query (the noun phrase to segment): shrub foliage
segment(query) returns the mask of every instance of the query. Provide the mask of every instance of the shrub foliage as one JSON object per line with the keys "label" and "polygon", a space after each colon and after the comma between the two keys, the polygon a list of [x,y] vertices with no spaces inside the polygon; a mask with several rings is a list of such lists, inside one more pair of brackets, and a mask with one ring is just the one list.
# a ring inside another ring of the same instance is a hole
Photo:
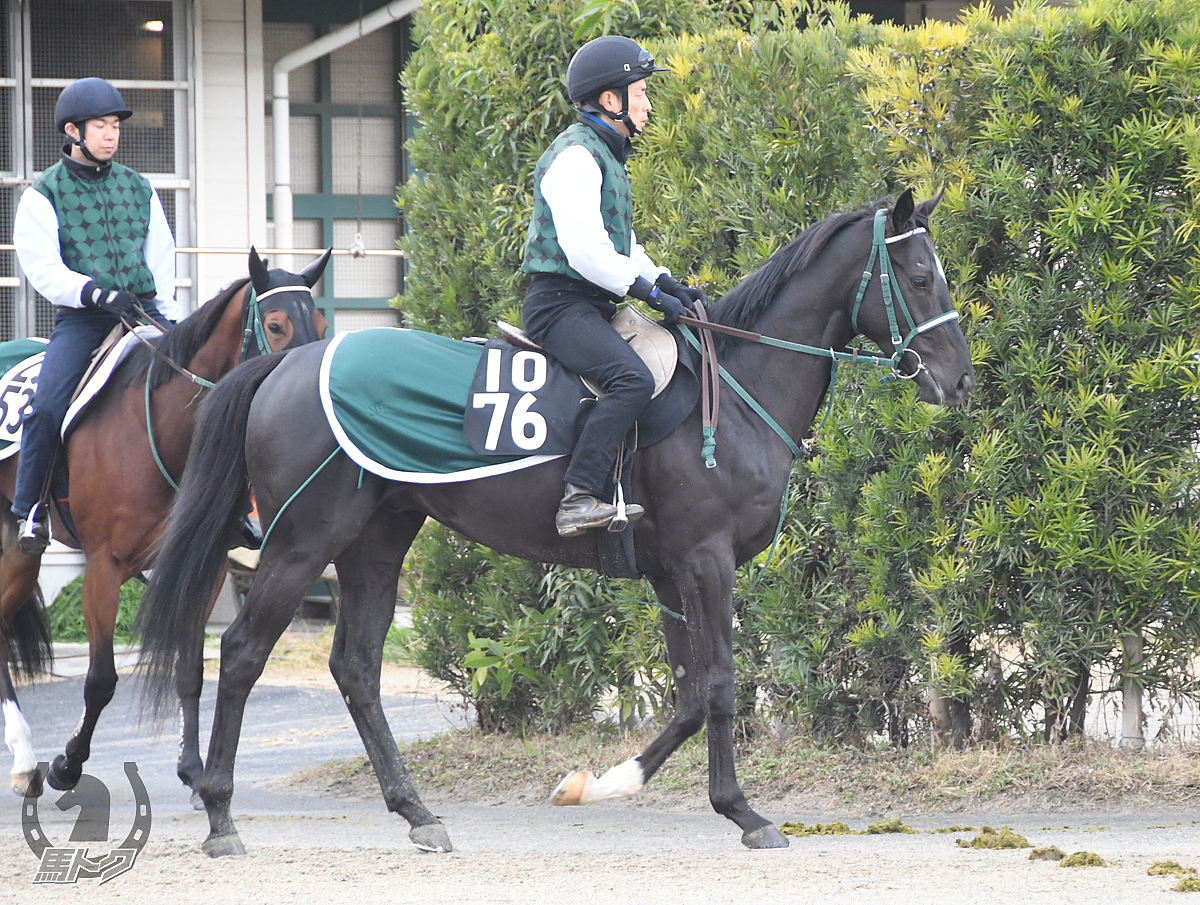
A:
{"label": "shrub foliage", "polygon": [[[562,79],[573,48],[602,33],[626,33],[644,42],[669,69],[652,81],[653,117],[630,163],[638,234],[654,258],[718,297],[807,224],[912,185],[923,198],[945,189],[934,233],[976,365],[978,389],[967,406],[950,411],[921,404],[910,389],[842,369],[834,412],[817,439],[817,454],[795,467],[786,529],[763,577],[738,604],[738,668],[745,707],[769,707],[824,737],[859,738],[881,733],[901,745],[931,725],[961,741],[1016,732],[1058,737],[1081,730],[1089,695],[1120,687],[1127,709],[1141,707],[1145,690],[1193,698],[1200,612],[1197,442],[1200,438],[1200,8],[1187,0],[1090,0],[1061,9],[1026,3],[999,19],[985,6],[951,22],[900,30],[852,17],[844,7],[665,0],[594,4],[434,0],[418,15],[420,46],[403,76],[409,104],[423,124],[410,147],[420,174],[398,191],[410,225],[408,292],[398,302],[409,325],[452,335],[487,334],[493,319],[519,320],[522,287],[518,272],[534,161],[570,117]],[[629,713],[655,708],[670,690],[648,604],[627,605],[592,575],[515,563],[437,531],[422,542],[416,598],[428,666],[469,694],[490,728],[561,723],[588,715],[616,688]]]}

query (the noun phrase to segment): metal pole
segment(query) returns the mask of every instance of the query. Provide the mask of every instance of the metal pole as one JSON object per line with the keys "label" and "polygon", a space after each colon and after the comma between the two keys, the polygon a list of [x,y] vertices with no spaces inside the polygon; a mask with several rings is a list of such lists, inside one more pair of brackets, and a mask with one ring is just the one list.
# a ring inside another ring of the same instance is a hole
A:
{"label": "metal pole", "polygon": [[[274,146],[273,218],[275,229],[275,245],[282,249],[290,249],[294,243],[293,212],[290,161],[290,107],[289,72],[335,51],[393,22],[404,18],[421,7],[421,0],[394,0],[387,5],[280,58],[273,67],[272,107]],[[284,254],[276,265],[292,271],[290,255]]]}

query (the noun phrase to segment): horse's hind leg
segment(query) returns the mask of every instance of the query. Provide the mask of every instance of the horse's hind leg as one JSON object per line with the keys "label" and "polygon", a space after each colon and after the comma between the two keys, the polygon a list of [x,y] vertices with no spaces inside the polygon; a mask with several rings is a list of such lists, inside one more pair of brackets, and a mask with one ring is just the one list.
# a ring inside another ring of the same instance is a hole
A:
{"label": "horse's hind leg", "polygon": [[[202,631],[196,642],[199,646],[195,656],[177,665],[176,676],[176,688],[180,703],[181,729],[180,751],[177,761],[177,776],[192,791],[191,804],[195,810],[204,810],[204,804],[197,790],[203,771],[203,763],[199,751],[199,706],[203,683],[203,654],[204,636]],[[224,570],[206,612],[205,624],[211,615],[225,578]]]}
{"label": "horse's hind leg", "polygon": [[220,673],[214,719],[208,755],[198,789],[208,814],[210,833],[202,845],[203,850],[212,857],[246,853],[231,817],[234,763],[239,741],[246,701],[253,686],[260,676],[273,647],[290,623],[306,591],[318,577],[328,561],[328,552],[312,548],[281,553],[290,546],[286,538],[279,543],[273,542],[263,558],[241,611],[222,636]]}
{"label": "horse's hind leg", "polygon": [[329,663],[376,773],[387,808],[405,818],[412,827],[408,837],[423,851],[448,852],[453,847],[440,821],[423,804],[400,755],[380,702],[380,678],[383,644],[394,613],[397,584],[404,555],[425,519],[420,513],[395,513],[379,510],[365,527],[359,539],[336,559],[342,592],[339,616]]}
{"label": "horse's hind leg", "polygon": [[74,733],[65,746],[64,753],[57,756],[50,766],[47,781],[52,788],[63,791],[74,788],[82,775],[83,765],[90,756],[90,744],[100,715],[114,695],[118,679],[114,657],[114,637],[122,576],[116,564],[100,553],[90,553],[82,590],[84,618],[89,640],[89,667],[84,686],[84,713]]}

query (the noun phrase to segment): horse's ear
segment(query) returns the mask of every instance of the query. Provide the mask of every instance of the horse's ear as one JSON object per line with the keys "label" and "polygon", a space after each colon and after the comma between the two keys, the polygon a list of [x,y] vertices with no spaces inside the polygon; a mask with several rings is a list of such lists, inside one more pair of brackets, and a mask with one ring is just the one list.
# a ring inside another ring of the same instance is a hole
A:
{"label": "horse's ear", "polygon": [[260,295],[268,289],[270,280],[268,267],[258,254],[255,247],[251,246],[249,253],[249,272],[255,291]]}
{"label": "horse's ear", "polygon": [[915,218],[926,227],[933,212],[944,196],[945,191],[944,189],[935,196],[918,203],[915,208]]}
{"label": "horse's ear", "polygon": [[913,192],[910,187],[899,197],[892,211],[891,219],[893,232],[898,233],[904,231],[908,225],[914,212]]}
{"label": "horse's ear", "polygon": [[332,248],[328,248],[318,259],[310,264],[302,271],[301,275],[308,287],[312,288],[321,277],[326,266],[331,256]]}

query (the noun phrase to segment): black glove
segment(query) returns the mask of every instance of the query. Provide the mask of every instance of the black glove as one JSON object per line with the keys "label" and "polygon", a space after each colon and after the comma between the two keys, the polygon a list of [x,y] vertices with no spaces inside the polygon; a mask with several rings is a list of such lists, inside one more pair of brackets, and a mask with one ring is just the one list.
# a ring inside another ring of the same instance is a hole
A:
{"label": "black glove", "polygon": [[677,298],[673,295],[662,291],[656,286],[647,302],[654,308],[664,314],[663,323],[670,325],[675,324],[681,316],[690,316],[692,312]]}
{"label": "black glove", "polygon": [[120,317],[130,312],[134,305],[139,303],[138,296],[128,290],[106,289],[102,288],[93,281],[88,281],[81,292],[81,301],[84,307],[90,307],[105,311]]}
{"label": "black glove", "polygon": [[655,284],[662,290],[682,300],[689,309],[689,314],[694,313],[690,310],[695,301],[700,301],[707,307],[710,302],[705,292],[701,288],[689,286],[677,280],[668,273],[663,273],[656,279]]}
{"label": "black glove", "polygon": [[680,316],[687,316],[691,313],[687,308],[678,298],[671,294],[661,290],[659,286],[651,284],[647,279],[639,276],[630,287],[628,294],[647,302],[650,306],[664,314],[663,323],[668,325],[675,324]]}

